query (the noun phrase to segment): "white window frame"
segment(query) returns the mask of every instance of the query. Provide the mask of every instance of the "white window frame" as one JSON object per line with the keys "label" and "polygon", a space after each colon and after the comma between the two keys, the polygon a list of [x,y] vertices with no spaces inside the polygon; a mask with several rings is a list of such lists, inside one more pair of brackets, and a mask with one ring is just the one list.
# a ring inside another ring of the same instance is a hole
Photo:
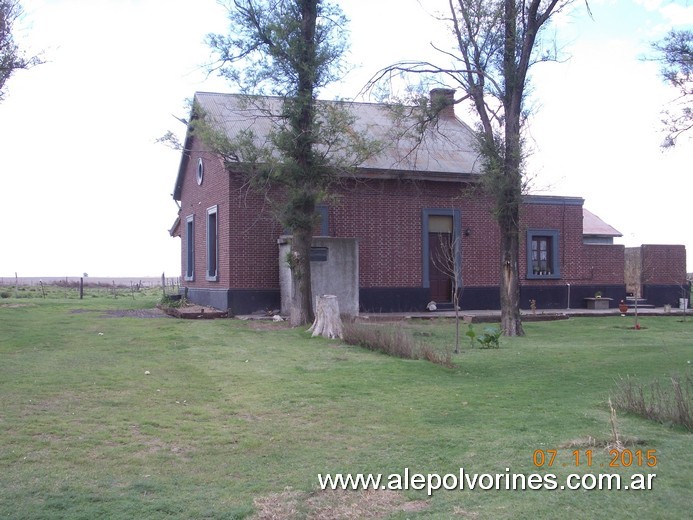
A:
{"label": "white window frame", "polygon": [[194,215],[190,215],[185,218],[185,264],[184,281],[194,281],[195,267],[195,236]]}
{"label": "white window frame", "polygon": [[[207,209],[206,214],[207,215],[206,222],[206,281],[218,281],[219,260],[218,229],[218,206],[215,205]],[[212,227],[212,220],[213,222],[213,230]]]}

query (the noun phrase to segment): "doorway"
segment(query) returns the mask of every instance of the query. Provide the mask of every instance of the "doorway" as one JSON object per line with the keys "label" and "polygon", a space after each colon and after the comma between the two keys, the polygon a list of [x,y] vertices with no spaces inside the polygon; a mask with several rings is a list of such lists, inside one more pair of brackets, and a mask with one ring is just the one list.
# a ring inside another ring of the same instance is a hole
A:
{"label": "doorway", "polygon": [[445,215],[430,215],[428,219],[428,252],[430,295],[431,300],[441,303],[452,303],[453,283],[452,275],[455,271],[455,252],[453,248],[453,217]]}

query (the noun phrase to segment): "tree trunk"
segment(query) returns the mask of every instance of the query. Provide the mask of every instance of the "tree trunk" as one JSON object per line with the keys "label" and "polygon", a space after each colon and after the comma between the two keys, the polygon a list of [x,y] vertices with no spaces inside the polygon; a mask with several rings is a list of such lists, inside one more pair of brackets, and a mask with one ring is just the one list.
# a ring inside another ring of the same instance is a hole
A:
{"label": "tree trunk", "polygon": [[310,270],[310,249],[312,241],[312,231],[295,230],[293,236],[291,247],[291,259],[289,263],[291,268],[292,286],[292,292],[290,316],[290,322],[291,326],[301,326],[312,322],[314,318],[312,304],[312,292]]}
{"label": "tree trunk", "polygon": [[312,331],[312,337],[321,336],[331,339],[339,338],[343,340],[343,328],[340,316],[337,296],[332,295],[323,295],[318,297],[316,305],[316,318],[308,332]]}
{"label": "tree trunk", "polygon": [[523,336],[524,332],[521,321],[520,308],[519,273],[519,236],[520,206],[522,201],[521,180],[521,157],[519,105],[514,104],[513,97],[506,108],[507,118],[505,132],[503,171],[498,203],[499,213],[498,217],[501,249],[500,253],[501,263],[500,291],[501,309],[501,328],[505,336]]}
{"label": "tree trunk", "polygon": [[293,215],[301,224],[293,228],[292,254],[295,254],[292,264],[292,285],[293,289],[290,322],[292,326],[305,325],[313,321],[310,255],[312,240],[312,220],[315,210],[315,190],[310,188],[315,171],[313,148],[315,141],[313,130],[315,115],[314,89],[315,85],[314,67],[316,63],[316,43],[315,39],[318,7],[319,0],[301,0],[298,4],[301,14],[301,36],[297,53],[300,66],[297,70],[297,89],[295,98],[285,103],[285,108],[289,107],[291,125],[294,141],[289,153],[298,168],[292,188],[297,189],[290,202]]}
{"label": "tree trunk", "polygon": [[[456,269],[457,265],[456,263],[453,267],[455,270],[455,274],[453,278],[453,303],[455,311],[455,346],[454,353],[459,355],[460,351],[459,345],[460,339],[460,310],[459,301],[460,291],[458,274]],[[453,246],[452,253],[456,252],[455,251]]]}
{"label": "tree trunk", "polygon": [[501,260],[500,271],[501,328],[506,336],[524,336],[520,315],[519,280],[519,211],[521,200],[521,168],[522,154],[520,136],[520,127],[521,109],[524,85],[524,73],[522,61],[518,62],[516,54],[518,38],[517,19],[517,3],[513,0],[504,0],[504,34],[503,75],[505,83],[503,101],[505,117],[503,166],[498,194],[497,206],[501,248],[500,255]]}
{"label": "tree trunk", "polygon": [[505,336],[520,336],[524,335],[520,313],[519,282],[518,278],[519,268],[518,260],[519,252],[519,242],[517,232],[507,229],[501,228],[501,256],[502,260],[501,269],[500,297],[501,301],[501,328]]}

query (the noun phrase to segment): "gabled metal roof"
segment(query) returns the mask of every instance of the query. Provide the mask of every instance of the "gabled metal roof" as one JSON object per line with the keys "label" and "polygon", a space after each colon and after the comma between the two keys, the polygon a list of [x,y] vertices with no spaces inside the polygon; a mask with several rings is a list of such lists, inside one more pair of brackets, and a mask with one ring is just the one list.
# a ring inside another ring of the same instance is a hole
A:
{"label": "gabled metal roof", "polygon": [[[472,180],[480,174],[480,165],[475,147],[474,133],[467,125],[454,116],[442,115],[436,124],[427,130],[420,142],[416,140],[415,132],[407,132],[408,127],[415,128],[416,122],[415,117],[395,118],[393,106],[384,104],[335,101],[318,101],[325,104],[339,104],[347,109],[354,116],[353,131],[366,134],[368,138],[384,143],[384,147],[381,153],[366,160],[360,165],[358,174],[397,175],[410,174],[413,179],[432,177],[449,181]],[[278,123],[278,116],[281,112],[282,98],[219,93],[197,92],[194,101],[210,119],[231,138],[246,130],[252,130],[259,145],[267,140],[271,131]],[[184,152],[173,198],[178,197],[187,158]],[[413,107],[406,107],[404,111],[414,111]],[[189,142],[186,138],[186,149]]]}
{"label": "gabled metal roof", "polygon": [[611,237],[622,237],[623,235],[617,230],[583,207],[583,235],[588,236]]}

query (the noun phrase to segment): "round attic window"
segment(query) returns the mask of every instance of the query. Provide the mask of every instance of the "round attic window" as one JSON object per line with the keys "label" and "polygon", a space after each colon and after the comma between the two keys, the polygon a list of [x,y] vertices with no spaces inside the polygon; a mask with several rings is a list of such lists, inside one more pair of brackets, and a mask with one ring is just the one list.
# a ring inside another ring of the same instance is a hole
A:
{"label": "round attic window", "polygon": [[204,166],[202,158],[199,158],[197,166],[196,176],[196,180],[198,185],[201,185],[203,181],[204,170]]}

